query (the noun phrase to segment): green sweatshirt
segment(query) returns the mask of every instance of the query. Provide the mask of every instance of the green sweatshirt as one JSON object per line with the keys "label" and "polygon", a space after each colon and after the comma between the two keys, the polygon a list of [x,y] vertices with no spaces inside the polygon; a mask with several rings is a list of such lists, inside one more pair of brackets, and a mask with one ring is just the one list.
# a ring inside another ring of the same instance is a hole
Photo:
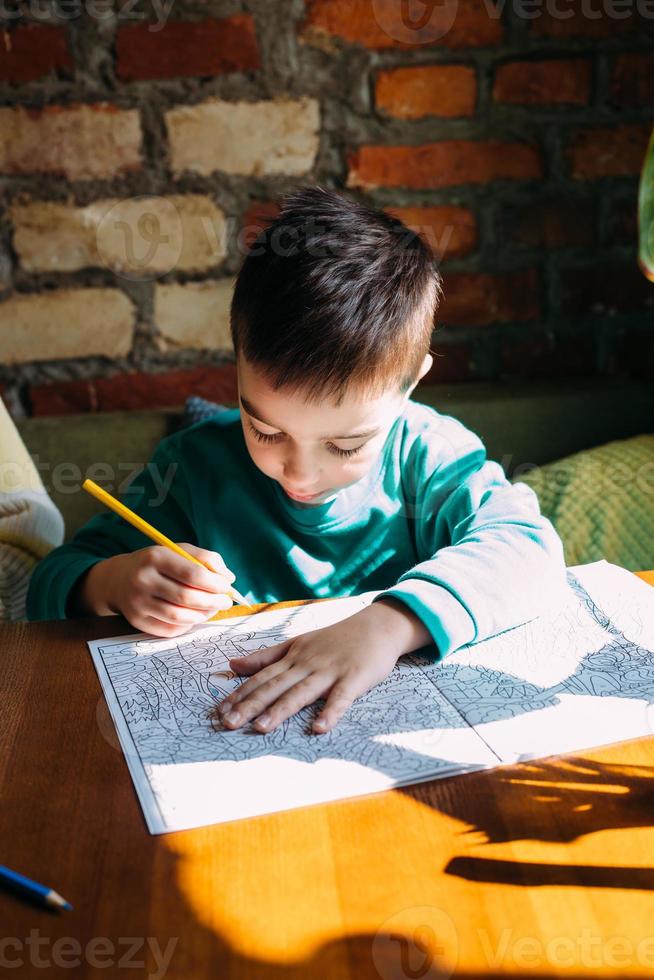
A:
{"label": "green sweatshirt", "polygon": [[[510,484],[498,462],[488,461],[482,441],[459,421],[411,399],[394,424],[371,471],[325,503],[310,507],[291,501],[278,483],[257,469],[246,448],[238,409],[226,410],[162,440],[146,468],[132,482],[121,500],[170,538],[219,552],[236,577],[234,584],[251,603],[308,598],[340,597],[374,590],[402,601],[425,623],[442,657],[466,644],[480,640],[535,618],[558,596],[566,584],[562,544],[550,521],[541,515],[535,493],[523,483]],[[78,578],[98,560],[149,546],[149,539],[109,511],[94,517],[65,544],[57,548],[36,567],[26,600],[29,620],[66,618],[68,597]]]}

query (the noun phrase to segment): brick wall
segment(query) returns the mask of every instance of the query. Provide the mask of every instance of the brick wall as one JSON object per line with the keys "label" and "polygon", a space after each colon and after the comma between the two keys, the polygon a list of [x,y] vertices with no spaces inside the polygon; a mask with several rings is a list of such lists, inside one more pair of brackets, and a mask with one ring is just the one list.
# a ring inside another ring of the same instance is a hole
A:
{"label": "brick wall", "polygon": [[64,7],[23,6],[31,21],[4,10],[4,44],[0,44],[0,173],[3,213],[0,229],[0,383],[13,411],[39,414],[176,404],[190,391],[223,399],[235,394],[228,335],[228,310],[233,280],[248,244],[275,211],[277,199],[298,183],[320,181],[392,211],[421,232],[441,258],[447,293],[433,342],[438,356],[431,380],[444,382],[572,376],[649,376],[654,372],[654,290],[636,266],[636,200],[639,170],[654,115],[654,0],[482,0],[407,0],[180,0],[169,9],[73,0]]}

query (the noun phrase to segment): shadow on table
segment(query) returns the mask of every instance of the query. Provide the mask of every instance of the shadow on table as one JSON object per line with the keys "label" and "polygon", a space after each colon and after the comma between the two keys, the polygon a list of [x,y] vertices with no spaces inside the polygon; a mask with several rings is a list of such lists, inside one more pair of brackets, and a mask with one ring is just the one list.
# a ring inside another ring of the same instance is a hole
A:
{"label": "shadow on table", "polygon": [[571,885],[577,887],[594,887],[645,890],[652,890],[654,886],[654,867],[643,868],[611,866],[568,865],[533,862],[525,862],[467,856],[461,856],[451,860],[445,868],[445,873],[473,882],[507,884],[530,887]]}
{"label": "shadow on table", "polygon": [[575,756],[559,758],[495,769],[490,777],[481,773],[469,774],[454,787],[451,781],[425,783],[397,790],[469,825],[464,833],[481,835],[480,843],[498,843],[519,840],[532,840],[567,843],[585,835],[606,829],[621,829],[651,826],[654,803],[654,768],[604,763]]}

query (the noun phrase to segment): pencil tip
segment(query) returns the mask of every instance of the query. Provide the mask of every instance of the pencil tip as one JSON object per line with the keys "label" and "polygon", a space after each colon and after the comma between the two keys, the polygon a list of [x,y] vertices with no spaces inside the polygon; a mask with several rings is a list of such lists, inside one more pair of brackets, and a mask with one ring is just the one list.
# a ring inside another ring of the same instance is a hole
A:
{"label": "pencil tip", "polygon": [[46,903],[53,908],[67,910],[72,910],[73,906],[58,893],[52,889],[46,897]]}

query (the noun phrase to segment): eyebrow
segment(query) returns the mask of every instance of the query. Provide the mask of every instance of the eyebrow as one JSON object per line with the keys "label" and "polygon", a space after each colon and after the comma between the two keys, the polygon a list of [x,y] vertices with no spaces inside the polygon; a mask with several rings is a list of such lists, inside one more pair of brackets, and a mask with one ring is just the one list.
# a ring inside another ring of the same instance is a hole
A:
{"label": "eyebrow", "polygon": [[[239,399],[245,411],[257,421],[273,428],[279,428],[279,427],[263,419],[257,409],[245,398],[239,395]],[[354,434],[336,436],[322,437],[329,440],[337,439],[345,440],[368,437],[377,433],[381,427],[377,427],[365,431]]]}

